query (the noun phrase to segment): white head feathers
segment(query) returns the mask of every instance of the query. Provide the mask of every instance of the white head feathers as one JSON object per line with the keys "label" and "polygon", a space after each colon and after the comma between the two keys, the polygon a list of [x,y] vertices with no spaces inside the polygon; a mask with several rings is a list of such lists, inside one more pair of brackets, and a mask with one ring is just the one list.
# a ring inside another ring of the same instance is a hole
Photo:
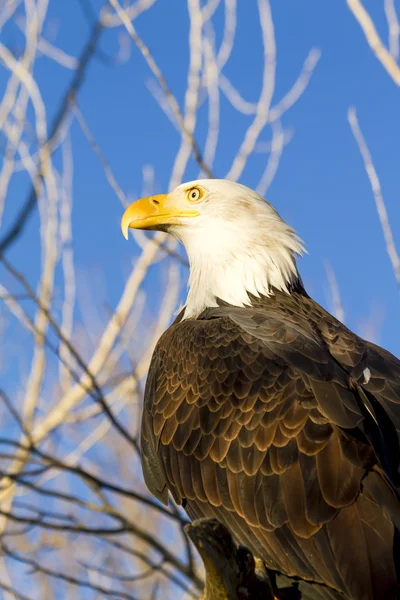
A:
{"label": "white head feathers", "polygon": [[199,189],[202,197],[192,205],[200,214],[194,218],[182,219],[181,223],[168,226],[168,231],[180,240],[185,246],[190,264],[189,290],[185,308],[185,318],[195,317],[208,307],[217,306],[217,298],[236,306],[250,305],[249,294],[269,296],[276,289],[289,292],[290,286],[299,280],[295,257],[303,252],[301,241],[292,228],[285,223],[273,207],[254,191],[242,185],[226,180],[210,180],[193,181],[181,185],[169,194],[178,197],[192,189]]}

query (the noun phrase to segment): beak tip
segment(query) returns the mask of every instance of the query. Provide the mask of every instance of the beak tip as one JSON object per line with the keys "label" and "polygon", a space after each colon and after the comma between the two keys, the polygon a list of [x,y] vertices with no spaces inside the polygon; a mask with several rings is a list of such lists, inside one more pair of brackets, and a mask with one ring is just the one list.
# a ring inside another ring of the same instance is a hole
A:
{"label": "beak tip", "polygon": [[121,230],[124,237],[127,241],[129,238],[129,224],[123,217],[121,224]]}

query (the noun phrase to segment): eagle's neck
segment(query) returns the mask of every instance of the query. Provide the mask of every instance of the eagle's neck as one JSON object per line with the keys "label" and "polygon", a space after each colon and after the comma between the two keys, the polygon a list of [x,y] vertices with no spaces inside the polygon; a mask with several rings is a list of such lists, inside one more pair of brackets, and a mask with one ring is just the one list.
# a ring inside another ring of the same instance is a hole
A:
{"label": "eagle's neck", "polygon": [[292,236],[288,236],[287,243],[283,240],[265,239],[257,243],[254,238],[246,239],[235,231],[235,236],[230,235],[229,229],[225,227],[222,231],[207,232],[207,240],[195,235],[188,239],[183,239],[187,251],[190,264],[189,289],[185,309],[184,318],[196,318],[204,309],[218,306],[218,299],[235,306],[251,305],[250,295],[257,297],[271,295],[274,288],[289,293],[291,288],[299,282],[294,252]]}

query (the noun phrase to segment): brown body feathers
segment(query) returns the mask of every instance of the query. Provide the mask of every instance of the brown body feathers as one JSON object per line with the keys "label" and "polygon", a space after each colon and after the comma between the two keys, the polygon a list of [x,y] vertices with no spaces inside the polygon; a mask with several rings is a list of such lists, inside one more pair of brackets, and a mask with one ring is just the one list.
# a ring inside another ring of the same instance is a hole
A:
{"label": "brown body feathers", "polygon": [[372,600],[398,598],[400,557],[399,448],[400,417],[400,362],[390,353],[357,337],[299,289],[291,294],[277,291],[270,297],[253,301],[252,307],[241,308],[226,305],[205,310],[197,319],[177,320],[161,337],[154,352],[147,383],[142,425],[142,463],[147,486],[164,503],[169,490],[178,503],[184,502],[190,518],[215,517],[228,527],[238,542],[250,548],[273,571],[301,580],[302,598]]}

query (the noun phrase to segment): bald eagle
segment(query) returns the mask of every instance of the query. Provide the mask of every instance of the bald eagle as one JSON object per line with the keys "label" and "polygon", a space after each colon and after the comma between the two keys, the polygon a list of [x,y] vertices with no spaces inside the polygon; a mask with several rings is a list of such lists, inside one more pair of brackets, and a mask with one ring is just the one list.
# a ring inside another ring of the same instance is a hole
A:
{"label": "bald eagle", "polygon": [[228,527],[237,541],[263,560],[268,570],[297,580],[304,599],[392,600],[399,597],[400,567],[399,433],[400,429],[400,361],[390,353],[354,334],[307,295],[296,267],[296,256],[302,253],[302,242],[271,205],[249,188],[226,180],[199,180],[181,185],[170,193],[141,199],[129,206],[122,217],[122,231],[127,238],[129,228],[162,230],[170,233],[185,245],[190,265],[188,298],[180,314],[159,340],[153,354],[146,385],[141,434],[142,464],[145,481],[150,491],[162,502],[167,504],[169,491],[191,518],[214,517]]}

